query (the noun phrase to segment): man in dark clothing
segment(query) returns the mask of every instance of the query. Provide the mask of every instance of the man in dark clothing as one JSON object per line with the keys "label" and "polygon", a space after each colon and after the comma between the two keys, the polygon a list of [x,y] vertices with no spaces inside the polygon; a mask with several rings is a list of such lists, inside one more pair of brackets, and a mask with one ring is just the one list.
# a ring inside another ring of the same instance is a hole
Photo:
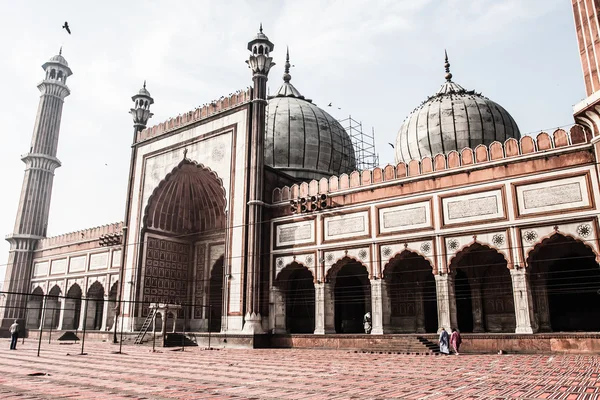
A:
{"label": "man in dark clothing", "polygon": [[11,336],[11,342],[10,349],[12,350],[16,350],[17,340],[18,340],[19,328],[18,322],[16,319],[12,325],[11,325],[9,329]]}

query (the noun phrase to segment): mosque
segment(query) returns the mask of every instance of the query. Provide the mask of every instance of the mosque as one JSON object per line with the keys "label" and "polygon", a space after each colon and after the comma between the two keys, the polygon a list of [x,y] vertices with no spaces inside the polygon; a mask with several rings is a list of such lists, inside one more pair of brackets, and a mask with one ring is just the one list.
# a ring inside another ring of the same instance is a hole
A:
{"label": "mosque", "polygon": [[145,85],[132,98],[133,138],[124,221],[53,237],[45,237],[54,172],[61,164],[57,157],[61,113],[72,71],[61,53],[43,64],[44,76],[31,147],[22,158],[26,167],[14,232],[6,238],[11,245],[0,312],[4,330],[15,318],[32,333],[39,329],[137,333],[153,324],[182,332],[208,332],[240,338],[272,337],[272,343],[302,346],[324,337],[331,341],[363,334],[363,315],[372,314],[372,337],[390,338],[400,334],[425,335],[456,327],[474,342],[500,339],[522,343],[567,341],[572,348],[583,349],[600,329],[599,209],[600,105],[598,6],[588,8],[583,0],[572,0],[587,97],[574,107],[574,126],[534,136],[523,135],[507,110],[476,91],[464,88],[453,79],[447,56],[440,89],[425,99],[402,123],[395,142],[395,163],[363,170],[348,132],[329,114],[306,97],[293,85],[287,53],[282,84],[272,97],[266,94],[275,46],[261,29],[248,45],[253,86],[153,126],[148,126],[154,100]]}

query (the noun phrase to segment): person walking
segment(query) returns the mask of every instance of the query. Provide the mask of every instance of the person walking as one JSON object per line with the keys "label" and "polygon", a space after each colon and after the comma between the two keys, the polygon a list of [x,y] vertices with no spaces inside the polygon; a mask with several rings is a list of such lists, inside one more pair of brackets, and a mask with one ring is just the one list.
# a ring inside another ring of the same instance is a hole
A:
{"label": "person walking", "polygon": [[456,355],[459,355],[459,349],[462,342],[462,339],[459,331],[458,330],[453,328],[452,333],[450,337],[450,344]]}
{"label": "person walking", "polygon": [[440,333],[439,340],[440,353],[447,355],[449,354],[449,336],[447,331],[443,328],[442,329]]}
{"label": "person walking", "polygon": [[19,327],[18,322],[16,319],[12,325],[11,325],[9,329],[11,336],[11,341],[10,350],[16,350],[16,348],[19,332]]}

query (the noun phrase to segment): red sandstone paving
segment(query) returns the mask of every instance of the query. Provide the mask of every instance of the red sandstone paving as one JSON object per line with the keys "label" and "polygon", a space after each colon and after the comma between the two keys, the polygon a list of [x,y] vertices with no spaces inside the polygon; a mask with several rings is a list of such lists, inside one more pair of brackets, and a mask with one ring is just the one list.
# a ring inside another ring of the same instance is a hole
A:
{"label": "red sandstone paving", "polygon": [[[37,341],[27,340],[24,345],[19,343],[17,351],[10,351],[8,340],[0,343],[0,399],[160,399],[397,399],[539,399],[584,400],[600,399],[600,356],[582,355],[501,355],[422,356],[387,354],[369,354],[330,350],[221,350],[209,351],[198,348],[186,348],[185,352],[162,349],[153,354],[148,347],[123,346],[124,355],[112,354],[118,347],[105,343],[87,342],[84,356],[79,355],[81,346],[42,343],[40,358],[36,357]],[[50,375],[33,377],[27,374],[42,372]]]}

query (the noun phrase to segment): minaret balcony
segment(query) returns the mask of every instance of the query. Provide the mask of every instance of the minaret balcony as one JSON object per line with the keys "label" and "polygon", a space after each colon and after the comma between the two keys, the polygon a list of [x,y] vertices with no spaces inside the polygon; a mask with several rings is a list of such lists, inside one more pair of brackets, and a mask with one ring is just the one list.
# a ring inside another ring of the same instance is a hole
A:
{"label": "minaret balcony", "polygon": [[55,157],[48,155],[40,153],[27,153],[21,156],[21,160],[26,164],[28,169],[39,169],[51,172],[62,165],[60,161]]}

